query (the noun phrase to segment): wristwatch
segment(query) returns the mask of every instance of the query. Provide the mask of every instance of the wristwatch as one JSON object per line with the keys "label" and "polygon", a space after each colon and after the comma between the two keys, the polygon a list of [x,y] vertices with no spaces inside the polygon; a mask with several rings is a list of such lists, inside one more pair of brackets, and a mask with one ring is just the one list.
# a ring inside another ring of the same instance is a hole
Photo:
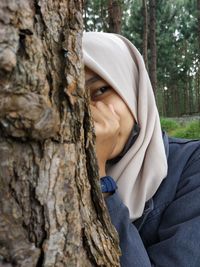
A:
{"label": "wristwatch", "polygon": [[105,176],[100,178],[101,189],[102,193],[109,193],[107,192],[114,193],[116,191],[117,187],[117,185],[113,178],[110,176]]}

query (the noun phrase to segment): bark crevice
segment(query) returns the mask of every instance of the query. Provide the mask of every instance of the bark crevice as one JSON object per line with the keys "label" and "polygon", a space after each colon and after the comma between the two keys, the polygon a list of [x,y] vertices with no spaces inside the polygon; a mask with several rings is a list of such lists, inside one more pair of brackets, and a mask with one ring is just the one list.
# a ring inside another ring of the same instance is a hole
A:
{"label": "bark crevice", "polygon": [[[108,219],[98,183],[97,167],[94,155],[94,145],[92,138],[89,112],[87,116],[87,126],[83,114],[88,112],[88,102],[85,106],[84,80],[81,49],[82,28],[82,1],[77,1],[1,0],[0,9],[4,10],[5,15],[0,22],[2,38],[0,45],[0,72],[1,78],[0,87],[0,186],[0,262],[6,267],[6,262],[11,266],[28,267],[79,266],[84,267],[101,266],[114,267],[118,266],[118,251],[115,246],[113,232],[111,239]],[[83,246],[87,237],[87,249]],[[85,150],[86,138],[89,145]]]}

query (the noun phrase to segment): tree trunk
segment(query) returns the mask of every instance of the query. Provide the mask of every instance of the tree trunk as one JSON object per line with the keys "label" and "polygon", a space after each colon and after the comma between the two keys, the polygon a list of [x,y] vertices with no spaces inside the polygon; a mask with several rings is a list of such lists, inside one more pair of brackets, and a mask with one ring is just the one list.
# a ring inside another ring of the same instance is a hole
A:
{"label": "tree trunk", "polygon": [[200,113],[200,69],[199,69],[197,74],[196,75],[196,88],[197,102],[197,113]]}
{"label": "tree trunk", "polygon": [[78,266],[84,267],[95,266],[119,266],[119,252],[116,234],[110,222],[100,190],[94,147],[88,100],[84,92],[84,79],[81,54],[82,20],[82,6],[81,1],[13,0],[1,0],[0,5],[1,18],[0,23],[0,151],[0,266],[13,266],[22,267],[43,266],[47,267]]}
{"label": "tree trunk", "polygon": [[150,37],[149,44],[150,42],[150,52],[151,56],[149,70],[150,77],[151,81],[155,96],[156,98],[157,80],[157,58],[156,39],[156,0],[151,0],[150,2],[149,0],[150,14],[150,29],[149,33]]}
{"label": "tree trunk", "polygon": [[180,108],[179,97],[177,84],[173,84],[175,85],[172,85],[172,103],[171,103],[173,106],[173,116],[179,117],[181,115],[180,112]]}
{"label": "tree trunk", "polygon": [[148,67],[148,59],[147,55],[148,39],[148,19],[147,4],[146,0],[143,0],[143,9],[142,7],[143,13],[143,50],[142,48],[143,52],[143,58],[147,69]]}
{"label": "tree trunk", "polygon": [[198,34],[199,46],[199,50],[200,48],[200,0],[197,0],[197,12],[198,26]]}
{"label": "tree trunk", "polygon": [[108,8],[109,24],[109,32],[116,33],[120,34],[121,33],[122,15],[122,8],[121,1],[119,0],[109,0]]}
{"label": "tree trunk", "polygon": [[88,5],[88,0],[83,0],[83,17],[84,25],[84,29],[87,33],[88,29],[88,16],[87,11],[88,13],[88,9],[89,3]]}
{"label": "tree trunk", "polygon": [[[199,64],[198,65],[198,70],[196,76],[197,83],[196,84],[197,100],[197,111],[199,114],[200,110],[200,52],[198,55]],[[199,51],[200,49],[200,0],[197,0],[197,12],[198,28],[198,37]]]}

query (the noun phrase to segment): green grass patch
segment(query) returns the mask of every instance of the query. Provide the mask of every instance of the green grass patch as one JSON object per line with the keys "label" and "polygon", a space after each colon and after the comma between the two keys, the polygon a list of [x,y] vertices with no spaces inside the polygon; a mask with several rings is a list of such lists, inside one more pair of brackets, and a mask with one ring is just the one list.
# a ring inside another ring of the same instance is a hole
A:
{"label": "green grass patch", "polygon": [[175,137],[179,137],[189,139],[200,139],[200,120],[196,120],[198,121],[194,121],[187,124],[186,126],[176,130],[176,131],[173,132],[173,136]]}
{"label": "green grass patch", "polygon": [[165,118],[161,117],[160,120],[162,129],[168,133],[168,134],[173,131],[179,128],[180,128],[180,124],[176,121],[172,119],[168,118]]}
{"label": "green grass patch", "polygon": [[191,122],[180,123],[173,119],[165,118],[161,118],[160,120],[162,129],[167,132],[169,136],[178,137],[178,138],[195,139],[200,139],[200,120],[195,120]]}

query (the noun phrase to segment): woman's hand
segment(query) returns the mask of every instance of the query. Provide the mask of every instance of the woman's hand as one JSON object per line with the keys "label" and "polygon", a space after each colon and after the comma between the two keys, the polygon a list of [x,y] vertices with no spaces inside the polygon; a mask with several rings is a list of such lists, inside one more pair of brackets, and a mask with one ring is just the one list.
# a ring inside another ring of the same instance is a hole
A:
{"label": "woman's hand", "polygon": [[120,119],[119,117],[114,110],[113,106],[111,104],[107,105],[102,102],[99,101],[94,104],[96,105],[91,105],[91,109],[92,115],[94,122],[96,138],[96,153],[99,167],[99,171],[100,177],[104,176],[106,175],[105,170],[106,161],[109,159],[117,143],[119,133],[120,125]]}

